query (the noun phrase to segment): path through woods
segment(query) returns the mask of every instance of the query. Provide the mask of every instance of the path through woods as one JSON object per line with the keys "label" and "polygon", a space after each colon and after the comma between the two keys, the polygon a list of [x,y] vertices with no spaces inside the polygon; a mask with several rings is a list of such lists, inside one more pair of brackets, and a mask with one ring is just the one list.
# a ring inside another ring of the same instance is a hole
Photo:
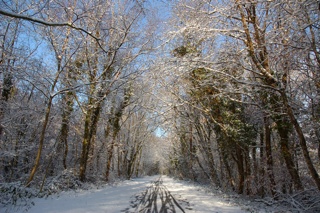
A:
{"label": "path through woods", "polygon": [[[18,202],[77,189],[104,181],[108,183],[147,175],[166,174],[186,180],[210,184],[224,192],[266,200],[269,205],[285,203],[292,212],[320,212],[320,36],[319,0],[262,1],[154,0],[94,0],[10,1],[0,0],[0,205],[14,205]],[[130,191],[134,208],[152,207],[155,212],[166,209],[186,211],[198,198],[174,192],[163,178],[143,187],[137,191]],[[184,206],[179,202],[179,195],[191,205]],[[105,205],[105,197],[97,197],[101,205]],[[127,205],[121,205],[125,209],[132,211]],[[89,199],[84,196],[84,204]],[[119,197],[112,195],[111,200]],[[94,197],[100,194],[94,191]]]}
{"label": "path through woods", "polygon": [[[237,213],[248,212],[244,210],[250,207],[241,207],[236,205],[233,199],[226,199],[219,195],[207,192],[205,188],[194,185],[188,182],[175,180],[166,176],[151,176],[149,177],[139,178],[122,182],[112,186],[108,185],[98,189],[93,189],[85,191],[70,192],[66,192],[46,198],[38,198],[33,200],[34,203],[28,211],[32,213],[57,213],[99,213],[104,212],[108,213],[131,212],[148,212],[152,213],[169,212],[200,212],[202,213],[211,212]],[[15,213],[24,212],[25,209],[16,207],[5,209],[0,209],[0,213],[8,212]]]}

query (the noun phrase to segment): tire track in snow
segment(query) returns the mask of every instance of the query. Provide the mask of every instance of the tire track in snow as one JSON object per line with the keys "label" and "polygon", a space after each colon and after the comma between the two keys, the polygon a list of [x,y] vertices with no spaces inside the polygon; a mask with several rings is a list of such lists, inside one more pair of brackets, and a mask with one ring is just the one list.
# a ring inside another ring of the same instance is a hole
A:
{"label": "tire track in snow", "polygon": [[[144,192],[134,197],[137,198],[133,201],[131,201],[131,207],[124,210],[121,212],[130,213],[138,213],[136,212],[143,213],[185,213],[185,211],[179,202],[185,202],[189,206],[189,203],[185,201],[177,201],[170,192],[164,184],[163,186],[163,181],[160,176],[160,178],[153,182]],[[191,209],[190,206],[186,209]]]}

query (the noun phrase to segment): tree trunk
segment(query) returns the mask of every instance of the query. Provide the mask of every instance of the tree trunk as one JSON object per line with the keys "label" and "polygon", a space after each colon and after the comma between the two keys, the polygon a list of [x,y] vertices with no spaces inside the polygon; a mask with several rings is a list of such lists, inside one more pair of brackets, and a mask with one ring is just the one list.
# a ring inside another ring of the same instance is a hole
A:
{"label": "tree trunk", "polygon": [[238,176],[239,180],[238,191],[239,194],[243,194],[244,190],[245,177],[244,164],[244,159],[241,147],[237,144],[235,146],[236,157],[234,157],[237,165],[238,171]]}
{"label": "tree trunk", "polygon": [[112,141],[109,148],[108,147],[107,156],[107,160],[106,167],[105,178],[108,183],[109,179],[109,178],[111,166],[114,150],[115,142],[116,136],[117,138],[118,133],[120,130],[120,124],[119,124],[121,116],[122,116],[122,110],[124,109],[119,109],[119,112],[118,110],[116,114],[115,112],[115,117],[108,122],[111,122],[113,128]]}
{"label": "tree trunk", "polygon": [[264,117],[264,124],[265,138],[266,154],[267,170],[267,174],[269,178],[271,186],[271,192],[272,196],[275,196],[276,192],[276,184],[274,175],[273,170],[273,160],[272,155],[271,136],[271,131],[269,121],[270,120],[266,117]]}
{"label": "tree trunk", "polygon": [[286,166],[288,170],[294,185],[297,190],[303,190],[302,182],[301,182],[299,174],[296,168],[295,167],[291,152],[290,153],[289,144],[289,128],[288,121],[282,116],[277,120],[276,121],[277,127],[276,127],[280,137],[280,143],[281,153],[285,161]]}
{"label": "tree trunk", "polygon": [[205,170],[201,163],[199,158],[196,154],[195,158],[199,166],[204,174],[207,178],[208,179],[210,180],[210,175],[208,173],[206,169]]}
{"label": "tree trunk", "polygon": [[32,181],[40,163],[40,160],[43,147],[45,135],[46,129],[49,121],[49,117],[51,109],[53,97],[51,96],[50,96],[46,110],[45,115],[45,119],[42,128],[39,141],[39,145],[36,157],[35,162],[28,179],[26,185],[27,186],[29,186]]}
{"label": "tree trunk", "polygon": [[142,150],[142,146],[141,148],[138,155],[137,159],[136,166],[135,176],[138,177],[139,176],[140,166],[141,160]]}
{"label": "tree trunk", "polygon": [[[235,181],[232,175],[231,169],[229,164],[228,161],[228,155],[230,155],[227,150],[226,147],[227,144],[225,142],[226,139],[222,136],[222,132],[220,127],[219,126],[215,126],[214,130],[217,138],[216,138],[219,149],[218,148],[220,157],[221,156],[223,164],[225,168],[226,172],[227,180],[232,190],[235,191]],[[222,165],[221,166],[222,168]]]}
{"label": "tree trunk", "polygon": [[[109,120],[109,122],[113,130],[112,139],[112,141],[108,150],[107,155],[107,159],[105,177],[106,181],[110,180],[109,179],[111,164],[113,156],[114,150],[115,140],[120,130],[120,120],[122,116],[124,110],[129,104],[130,95],[126,93],[130,91],[125,91],[124,98],[119,107],[115,112],[113,116]],[[109,134],[110,128],[108,128],[108,132],[105,133],[108,134]],[[105,138],[109,137],[107,136],[109,135],[105,135]]]}
{"label": "tree trunk", "polygon": [[100,116],[101,106],[101,102],[98,102],[91,114],[91,110],[89,110],[88,114],[86,115],[85,124],[85,132],[83,141],[82,146],[82,153],[80,163],[80,168],[79,177],[81,181],[84,181],[86,176],[86,172],[87,164],[89,156],[89,152],[93,145],[95,141],[95,137]]}
{"label": "tree trunk", "polygon": [[135,165],[138,158],[137,158],[142,148],[142,147],[138,145],[137,149],[136,151],[134,147],[130,155],[130,159],[128,163],[127,175],[127,179],[130,179],[131,178],[134,171],[134,165]]}
{"label": "tree trunk", "polygon": [[[214,184],[219,187],[221,186],[220,179],[219,181],[218,175],[216,169],[216,165],[214,159],[214,154],[210,146],[210,144],[207,144],[207,152],[209,160],[210,176]],[[207,142],[209,142],[208,140]]]}
{"label": "tree trunk", "polygon": [[[260,147],[259,151],[260,157],[259,167],[260,167],[259,171],[260,177],[261,180],[259,185],[260,187],[258,191],[260,196],[263,197],[265,196],[265,176],[264,161],[264,151],[265,153],[264,147],[265,141],[264,143],[265,137],[264,137],[265,135],[263,131],[262,132],[263,128],[262,128],[260,132]],[[258,168],[256,171],[258,172]]]}
{"label": "tree trunk", "polygon": [[91,125],[90,118],[91,118],[90,113],[91,110],[88,110],[86,115],[85,120],[84,134],[82,144],[82,150],[80,160],[80,164],[79,177],[80,181],[84,181],[85,179],[86,168],[87,164],[88,152],[88,148],[90,145],[89,139],[90,123]]}
{"label": "tree trunk", "polygon": [[249,147],[246,147],[245,150],[245,154],[244,152],[245,156],[244,155],[245,163],[245,174],[246,190],[246,194],[249,195],[251,194],[251,188],[250,183],[252,182],[247,180],[251,175],[251,166],[249,151]]}
{"label": "tree trunk", "polygon": [[109,180],[110,171],[111,167],[111,162],[112,162],[114,147],[115,143],[114,139],[115,140],[116,135],[114,135],[112,139],[112,141],[109,148],[108,147],[107,156],[107,162],[106,166],[105,179],[108,183]]}
{"label": "tree trunk", "polygon": [[68,141],[69,129],[70,117],[73,110],[73,107],[72,92],[68,92],[64,97],[63,100],[65,104],[64,104],[62,116],[62,121],[57,149],[57,153],[59,154],[62,153],[62,158],[63,168],[66,169],[67,169],[67,165],[68,145]]}
{"label": "tree trunk", "polygon": [[[258,146],[256,142],[253,142],[252,145],[252,160],[253,168],[252,175],[254,179],[252,180],[254,181],[248,181],[248,185],[250,185],[250,188],[253,184],[255,185],[259,183],[259,175],[261,175],[261,168],[259,171],[258,167],[257,152]],[[258,192],[260,193],[264,186],[261,184],[262,185],[259,189],[258,187]],[[259,134],[261,142],[261,133],[260,136]],[[250,157],[250,154],[249,155]]]}
{"label": "tree trunk", "polygon": [[283,103],[287,111],[287,113],[295,129],[299,139],[301,150],[302,148],[304,158],[310,173],[317,186],[318,190],[320,190],[320,179],[318,174],[314,166],[310,157],[307,145],[307,143],[302,130],[298,122],[295,117],[292,109],[288,102],[287,96],[285,92],[286,91],[281,91],[281,95]]}

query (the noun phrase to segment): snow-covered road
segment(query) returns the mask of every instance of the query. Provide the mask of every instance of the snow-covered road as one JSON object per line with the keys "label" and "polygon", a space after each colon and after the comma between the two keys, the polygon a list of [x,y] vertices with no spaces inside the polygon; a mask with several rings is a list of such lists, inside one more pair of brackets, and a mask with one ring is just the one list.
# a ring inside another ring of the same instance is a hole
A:
{"label": "snow-covered road", "polygon": [[[153,176],[149,177],[139,178],[122,182],[114,186],[106,186],[99,189],[93,189],[85,191],[71,191],[52,196],[46,199],[33,199],[34,205],[27,211],[31,213],[109,213],[132,212],[136,212],[137,206],[139,203],[139,197],[145,193],[147,189],[159,179],[159,176]],[[237,213],[246,212],[241,207],[233,205],[213,194],[208,193],[203,188],[195,186],[187,182],[175,180],[166,176],[161,176],[161,183],[165,187],[184,210],[184,212],[189,212],[214,213],[218,212],[229,213]],[[10,208],[9,212],[24,212],[24,211]],[[182,212],[178,207],[176,212]],[[4,209],[0,210],[1,213],[6,211]]]}

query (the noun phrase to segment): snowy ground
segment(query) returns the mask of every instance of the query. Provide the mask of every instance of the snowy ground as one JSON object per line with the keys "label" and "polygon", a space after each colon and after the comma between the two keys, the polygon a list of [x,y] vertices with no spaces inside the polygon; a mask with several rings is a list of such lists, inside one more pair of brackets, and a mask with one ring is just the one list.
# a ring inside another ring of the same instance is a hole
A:
{"label": "snowy ground", "polygon": [[236,206],[228,201],[222,199],[217,196],[210,193],[206,192],[206,190],[200,187],[195,186],[192,184],[182,181],[175,181],[167,177],[163,177],[164,184],[168,189],[174,197],[175,197],[179,200],[185,200],[189,202],[191,210],[186,210],[186,212],[217,213],[237,213],[248,212],[243,210],[243,208]]}
{"label": "snowy ground", "polygon": [[[145,192],[147,188],[151,188],[152,184],[157,180],[159,180],[159,176],[152,176],[150,177],[139,178],[122,182],[114,186],[106,186],[99,189],[93,189],[85,191],[72,191],[66,192],[46,198],[38,198],[33,200],[34,204],[27,212],[36,213],[109,213],[132,212],[137,212],[137,199]],[[165,187],[184,210],[184,212],[189,212],[214,213],[220,212],[227,213],[239,213],[246,212],[247,207],[242,207],[238,206],[231,201],[227,200],[208,192],[203,188],[184,181],[178,181],[163,175],[161,178],[163,187]],[[25,210],[12,208],[6,209],[0,209],[0,213],[8,212],[15,213],[26,212]],[[177,212],[183,212],[176,208]]]}

